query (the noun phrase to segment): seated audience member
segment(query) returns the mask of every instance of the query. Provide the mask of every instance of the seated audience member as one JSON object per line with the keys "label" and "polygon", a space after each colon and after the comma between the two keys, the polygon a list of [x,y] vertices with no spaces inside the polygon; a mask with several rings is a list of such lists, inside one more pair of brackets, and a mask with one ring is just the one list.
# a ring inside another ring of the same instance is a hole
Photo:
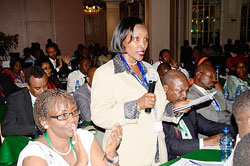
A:
{"label": "seated audience member", "polygon": [[159,75],[161,81],[163,76],[167,71],[171,70],[171,66],[167,63],[162,63],[158,66],[157,71]]}
{"label": "seated audience member", "polygon": [[22,61],[21,59],[17,57],[13,57],[12,59],[11,57],[10,64],[10,70],[8,69],[3,70],[2,73],[8,74],[12,79],[14,83],[23,83],[25,82],[24,73],[22,69]]}
{"label": "seated audience member", "polygon": [[118,166],[118,155],[116,150],[121,142],[122,134],[122,129],[120,125],[115,125],[112,130],[112,134],[108,138],[105,150],[105,154],[95,137],[89,131],[81,129],[77,130],[77,126],[79,117],[79,111],[72,96],[65,91],[58,89],[50,89],[38,96],[34,109],[34,118],[36,123],[40,130],[46,133],[34,141],[30,141],[28,145],[23,149],[19,156],[17,166],[31,166],[39,164],[41,166],[53,165],[62,166],[68,165],[81,166],[93,165],[104,166]]}
{"label": "seated audience member", "polygon": [[[201,148],[205,146],[216,146],[220,144],[220,137],[224,127],[229,127],[231,132],[234,137],[235,134],[232,126],[226,125],[222,123],[218,123],[207,119],[193,109],[191,109],[188,113],[184,114],[178,124],[166,122],[163,123],[163,129],[165,136],[165,140],[168,152],[168,159],[170,160],[177,157]],[[171,70],[164,74],[162,82],[165,93],[168,101],[173,102],[183,101],[187,99],[188,85],[188,80],[182,72],[174,70]],[[199,133],[210,137],[202,139],[198,139],[198,133]]]}
{"label": "seated audience member", "polygon": [[91,67],[88,71],[86,79],[87,83],[84,83],[79,89],[78,88],[74,94],[74,98],[76,102],[77,106],[80,110],[81,111],[80,116],[81,119],[85,121],[91,121],[90,102],[91,104],[91,91],[92,81],[94,74],[96,70],[96,67]]}
{"label": "seated audience member", "polygon": [[233,166],[249,166],[250,164],[250,133],[246,135],[245,135],[238,144],[236,148],[235,149],[233,162]]}
{"label": "seated audience member", "polygon": [[159,57],[159,61],[154,63],[153,65],[156,70],[157,70],[158,66],[162,63],[166,63],[170,64],[172,70],[173,69],[178,70],[184,73],[188,79],[189,81],[189,74],[186,69],[179,67],[176,63],[172,58],[169,50],[165,49],[164,49],[160,51]]}
{"label": "seated audience member", "polygon": [[90,67],[90,59],[88,58],[81,58],[78,65],[78,70],[72,72],[68,75],[67,86],[67,90],[70,94],[71,93],[75,92],[75,89],[76,81],[79,80],[79,83],[81,87],[85,82],[85,78],[87,74],[87,72]]}
{"label": "seated audience member", "polygon": [[214,68],[212,65],[208,65],[204,63],[197,67],[197,68],[195,72],[194,83],[190,88],[188,94],[187,98],[190,99],[196,99],[203,96],[215,91],[217,92],[214,96],[212,100],[201,104],[196,106],[196,111],[201,114],[206,118],[213,121],[218,122],[224,123],[230,121],[230,112],[226,110],[226,100],[221,90],[217,88],[214,88],[214,85],[217,79],[216,78],[216,73]]}
{"label": "seated audience member", "polygon": [[76,52],[75,51],[75,56],[76,56],[74,60],[71,61],[71,65],[73,70],[75,70],[79,69],[78,66],[80,59],[85,58],[86,58],[90,57],[88,53],[88,48],[86,46],[82,45],[78,45],[78,48]]}
{"label": "seated audience member", "polygon": [[[212,62],[210,60],[209,61],[207,57],[200,57],[200,59],[196,62],[196,66],[195,69],[202,64],[210,65],[213,66]],[[214,82],[214,87],[217,88],[221,89],[222,91],[223,89],[219,81],[217,79],[215,83]],[[192,86],[194,82],[194,78],[190,78],[189,83],[189,87],[191,87]]]}
{"label": "seated audience member", "polygon": [[27,88],[24,88],[14,93],[7,97],[6,108],[2,121],[2,125],[1,128],[2,134],[4,137],[9,136],[17,136],[15,135],[34,137],[39,134],[39,132],[35,126],[35,124],[33,116],[33,107],[37,96],[47,89],[48,85],[48,79],[45,72],[44,73],[43,69],[37,66],[35,66],[27,69],[25,73],[25,77],[26,83]]}
{"label": "seated audience member", "polygon": [[20,89],[13,83],[13,81],[9,75],[0,73],[0,105],[5,105],[6,98],[12,93]]}
{"label": "seated audience member", "polygon": [[112,56],[113,55],[109,54],[108,49],[107,47],[102,47],[101,50],[101,54],[98,58],[99,66],[100,66],[106,63],[111,59],[112,59]]}
{"label": "seated audience member", "polygon": [[62,77],[64,75],[68,76],[72,69],[70,62],[71,57],[72,56],[68,55],[61,57],[63,56],[57,56],[56,46],[53,44],[47,44],[46,47],[46,55],[45,60],[49,62],[52,67],[52,76],[55,77]]}
{"label": "seated audience member", "polygon": [[[238,143],[241,139],[242,138],[249,133],[250,133],[250,95],[250,91],[248,90],[244,92],[235,100],[235,101],[233,104],[232,110],[237,124],[239,133],[236,138],[236,142],[235,147],[236,149]],[[226,166],[232,166],[234,155],[234,149],[226,162]],[[249,151],[249,148],[248,149]]]}
{"label": "seated audience member", "polygon": [[54,89],[58,88],[62,89],[62,87],[59,81],[56,77],[52,77],[52,67],[48,61],[44,61],[41,63],[41,67],[45,72],[48,78],[48,89]]}
{"label": "seated audience member", "polygon": [[236,90],[239,84],[241,87],[241,91],[243,92],[247,90],[250,90],[250,76],[247,72],[248,68],[247,59],[246,61],[245,57],[239,56],[234,57],[236,58],[232,58],[231,63],[232,61],[233,71],[234,71],[232,75],[229,76],[225,83],[224,88],[227,84],[229,92],[229,98],[235,98],[235,97]]}
{"label": "seated audience member", "polygon": [[184,40],[183,45],[181,48],[180,59],[180,63],[183,63],[184,65],[189,61],[190,61],[192,54],[192,48],[193,47],[189,46],[189,42],[188,40]]}
{"label": "seated audience member", "polygon": [[184,64],[184,67],[189,73],[190,78],[193,78],[194,77],[194,73],[196,66],[197,63],[201,57],[201,51],[199,49],[195,48],[194,48],[192,52],[192,55],[190,60]]}

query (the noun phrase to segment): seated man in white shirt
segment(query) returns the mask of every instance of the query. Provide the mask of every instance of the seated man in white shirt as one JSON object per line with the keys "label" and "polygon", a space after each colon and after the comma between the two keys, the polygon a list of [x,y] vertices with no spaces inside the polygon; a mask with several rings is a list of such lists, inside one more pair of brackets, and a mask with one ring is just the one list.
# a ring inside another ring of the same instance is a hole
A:
{"label": "seated man in white shirt", "polygon": [[[230,133],[235,137],[235,134],[232,126],[220,123],[217,123],[207,119],[200,114],[195,111],[192,108],[189,112],[183,115],[179,123],[179,124],[170,123],[166,122],[163,123],[163,129],[165,136],[165,140],[168,151],[168,159],[170,160],[177,157],[193,151],[194,150],[202,148],[205,146],[217,146],[220,142],[220,138],[222,131],[224,127],[228,127],[230,129]],[[163,75],[163,79],[162,81],[164,90],[166,94],[167,100],[173,103],[186,100],[187,96],[188,86],[188,80],[182,72],[175,70],[170,70]],[[198,139],[198,133],[201,133],[210,137],[203,139]]]}
{"label": "seated man in white shirt", "polygon": [[76,83],[77,79],[79,81],[79,85],[82,86],[85,82],[85,78],[87,74],[88,69],[90,68],[90,64],[91,64],[90,58],[81,58],[78,65],[78,70],[72,72],[68,75],[67,86],[67,91],[70,93],[74,93],[76,89],[75,88]]}
{"label": "seated man in white shirt", "polygon": [[[248,90],[244,92],[240,94],[240,96],[236,98],[235,103],[234,101],[232,109],[238,128],[239,134],[237,135],[235,147],[234,149],[238,146],[237,145],[241,138],[242,138],[249,133],[250,133],[250,95],[250,91]],[[233,149],[232,152],[227,161],[226,162],[226,166],[232,166],[234,155],[234,151]]]}
{"label": "seated man in white shirt", "polygon": [[189,80],[189,74],[186,69],[179,67],[176,62],[172,59],[170,52],[168,49],[162,49],[159,54],[159,61],[154,63],[153,65],[156,70],[157,70],[158,66],[162,63],[167,63],[171,65],[171,69],[179,70],[180,71],[184,73],[188,80]]}

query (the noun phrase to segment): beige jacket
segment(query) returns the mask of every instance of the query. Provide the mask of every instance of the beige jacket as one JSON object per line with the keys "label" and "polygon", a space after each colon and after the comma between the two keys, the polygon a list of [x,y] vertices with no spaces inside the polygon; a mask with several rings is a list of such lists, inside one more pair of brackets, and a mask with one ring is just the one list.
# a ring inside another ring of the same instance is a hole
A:
{"label": "beige jacket", "polygon": [[[91,118],[94,123],[99,126],[106,129],[103,142],[104,142],[103,148],[104,147],[107,139],[110,134],[112,127],[117,123],[121,124],[123,128],[123,138],[118,151],[120,157],[119,162],[121,166],[139,166],[158,165],[167,161],[167,151],[164,139],[164,133],[162,132],[155,133],[153,130],[153,123],[157,120],[161,120],[177,122],[177,118],[163,117],[163,113],[167,102],[165,94],[159,79],[157,82],[155,89],[156,98],[157,98],[156,104],[157,116],[155,117],[154,111],[152,108],[151,114],[146,114],[143,109],[142,111],[137,119],[125,119],[124,106],[125,102],[136,100],[145,94],[148,91],[138,82],[134,76],[125,71],[121,72],[115,74],[115,70],[120,70],[118,66],[114,67],[114,60],[112,60],[107,63],[96,70],[93,80],[91,98]],[[155,69],[149,64],[143,61],[143,63],[147,69],[146,77],[148,81],[148,73],[157,73]],[[159,148],[160,163],[154,164],[157,144],[157,140],[158,138]],[[117,55],[115,58],[123,63]]]}

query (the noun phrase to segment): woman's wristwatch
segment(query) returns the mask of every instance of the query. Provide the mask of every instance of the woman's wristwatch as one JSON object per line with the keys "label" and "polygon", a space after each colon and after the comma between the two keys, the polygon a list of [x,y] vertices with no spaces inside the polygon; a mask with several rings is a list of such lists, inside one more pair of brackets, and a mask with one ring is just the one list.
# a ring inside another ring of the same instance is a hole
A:
{"label": "woman's wristwatch", "polygon": [[108,163],[114,164],[118,162],[119,160],[119,155],[118,154],[114,157],[111,159],[107,158],[106,152],[105,154],[104,152],[104,157]]}

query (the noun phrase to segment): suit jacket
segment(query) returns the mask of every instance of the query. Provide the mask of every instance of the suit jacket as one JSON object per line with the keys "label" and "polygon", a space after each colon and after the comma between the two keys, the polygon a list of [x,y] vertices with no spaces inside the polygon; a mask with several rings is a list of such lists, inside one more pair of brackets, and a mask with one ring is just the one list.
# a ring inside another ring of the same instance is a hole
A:
{"label": "suit jacket", "polygon": [[23,88],[23,89],[12,94],[7,98],[6,109],[3,117],[1,129],[2,130],[2,134],[4,137],[9,136],[14,136],[18,135],[23,136],[29,136],[34,137],[37,133],[35,128],[35,124],[33,114],[33,110],[32,106],[31,97],[28,89],[27,88]]}
{"label": "suit jacket", "polygon": [[0,104],[3,105],[4,105],[6,98],[7,97],[12,93],[20,89],[14,84],[12,79],[9,75],[0,73],[0,84],[3,90],[3,92],[5,96],[6,97],[2,97],[0,94]]}
{"label": "suit jacket", "polygon": [[78,109],[80,109],[81,113],[80,114],[80,118],[85,121],[91,121],[90,102],[91,104],[91,92],[88,87],[87,83],[83,84],[79,89],[78,88],[74,94],[74,98],[76,102]]}
{"label": "suit jacket", "polygon": [[178,125],[177,124],[165,122],[163,124],[163,130],[165,134],[165,140],[168,152],[168,159],[170,160],[177,157],[193,151],[194,150],[199,149],[199,144],[198,133],[200,133],[204,135],[209,136],[215,135],[223,132],[223,128],[228,126],[233,137],[237,136],[232,126],[221,123],[218,123],[207,119],[192,109],[189,113],[184,114],[182,118],[186,125],[189,130],[190,134],[192,135],[192,139],[182,139],[176,138],[176,133],[174,127]]}
{"label": "suit jacket", "polygon": [[[212,88],[210,91],[210,92],[214,92],[214,91],[218,92],[214,95],[214,97],[219,104],[222,111],[216,111],[215,107],[211,104],[211,101],[208,101],[198,105],[194,107],[198,113],[202,114],[204,117],[210,120],[214,120],[213,121],[222,123],[229,122],[230,120],[230,115],[223,110],[226,110],[226,101],[223,94],[221,90],[216,88]],[[203,96],[205,95],[199,91],[193,84],[189,89],[187,96],[188,99],[196,99]]]}
{"label": "suit jacket", "polygon": [[[50,63],[52,69],[52,73],[53,77],[61,76],[64,75],[68,76],[68,75],[71,71],[68,67],[66,63],[64,61],[62,62],[62,66],[58,72],[56,70],[53,65],[48,56],[47,55],[43,61],[45,61],[49,62],[49,65]],[[56,67],[60,66],[59,65],[59,62],[57,58],[56,60]]]}

